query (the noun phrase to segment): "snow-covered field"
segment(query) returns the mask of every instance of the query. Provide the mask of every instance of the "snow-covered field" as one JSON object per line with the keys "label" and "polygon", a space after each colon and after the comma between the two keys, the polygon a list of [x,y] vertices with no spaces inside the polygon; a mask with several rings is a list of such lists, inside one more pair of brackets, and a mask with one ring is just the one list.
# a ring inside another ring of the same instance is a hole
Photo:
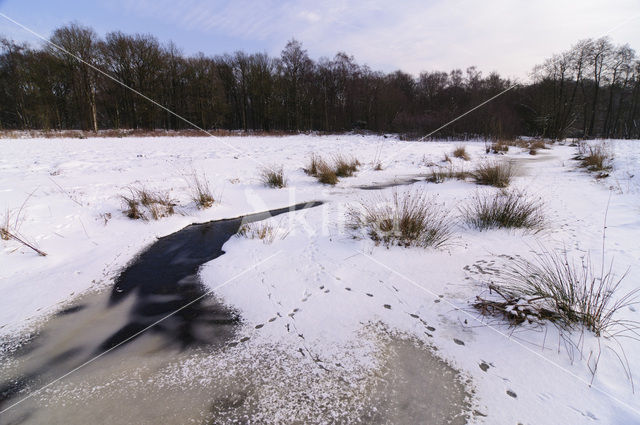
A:
{"label": "snow-covered field", "polygon": [[[542,249],[566,248],[576,261],[587,255],[600,267],[606,213],[605,260],[619,276],[628,270],[620,292],[640,287],[640,141],[607,141],[615,153],[614,170],[610,178],[599,180],[575,166],[575,148],[559,144],[534,156],[515,146],[504,156],[486,154],[484,142],[465,142],[472,161],[453,158],[454,165],[469,169],[488,158],[514,160],[520,170],[512,185],[543,199],[548,226],[539,233],[501,230],[477,231],[457,224],[452,244],[442,249],[385,247],[351,237],[344,227],[347,208],[360,200],[407,190],[427,191],[455,215],[474,193],[495,191],[463,180],[437,184],[422,182],[377,190],[363,190],[360,186],[389,183],[425,175],[460,143],[421,143],[400,141],[395,138],[351,135],[268,138],[36,139],[0,140],[0,214],[20,212],[19,233],[49,255],[42,257],[15,241],[0,241],[0,338],[10,341],[31,331],[81,294],[108,290],[119,270],[148,244],[191,223],[230,217],[316,200],[326,202],[321,206],[268,219],[287,234],[268,245],[257,239],[232,238],[224,247],[226,254],[205,265],[200,272],[202,281],[243,316],[242,343],[221,353],[183,353],[151,380],[138,381],[131,370],[121,376],[99,376],[123,388],[138,385],[188,389],[243,369],[260,378],[261,392],[253,409],[255,422],[310,420],[332,423],[331,416],[318,418],[319,411],[347,421],[350,410],[377,399],[368,393],[375,380],[368,371],[379,370],[386,335],[398,333],[418,344],[425,344],[457,371],[471,395],[469,422],[493,424],[640,423],[640,342],[627,338],[609,340],[588,334],[564,335],[579,343],[580,351],[567,345],[555,326],[511,328],[499,320],[482,318],[470,305],[500,264],[516,254],[531,258]],[[156,221],[131,220],[123,215],[121,196],[135,185],[170,192],[179,205],[175,215]],[[329,157],[337,153],[356,156],[363,164],[354,177],[344,178],[334,187],[319,184],[302,170],[312,152]],[[198,210],[190,199],[188,178],[194,171],[206,174],[217,200],[210,209]],[[87,402],[86,381],[59,382],[47,396],[46,405]],[[289,185],[281,190],[264,187],[258,178],[261,166],[282,165]],[[317,367],[318,359],[324,368],[349,380],[351,395]],[[619,318],[640,321],[638,309],[625,307]],[[635,390],[619,357],[626,356],[635,384]],[[600,359],[594,378],[590,370],[597,355]],[[380,158],[384,168],[378,172],[371,164]]]}

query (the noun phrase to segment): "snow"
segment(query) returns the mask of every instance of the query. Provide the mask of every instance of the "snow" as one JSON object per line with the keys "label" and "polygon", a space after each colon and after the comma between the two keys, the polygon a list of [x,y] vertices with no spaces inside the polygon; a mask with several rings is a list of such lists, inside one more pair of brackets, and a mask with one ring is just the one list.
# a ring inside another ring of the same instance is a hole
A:
{"label": "snow", "polygon": [[[588,255],[595,265],[600,266],[606,213],[605,261],[619,276],[628,271],[620,292],[640,287],[640,175],[640,141],[606,141],[616,154],[611,178],[599,180],[575,166],[573,146],[557,145],[534,156],[514,146],[505,156],[486,155],[483,142],[465,142],[472,162],[453,158],[454,164],[469,169],[488,158],[514,160],[521,171],[512,185],[544,200],[548,226],[540,233],[501,230],[477,231],[458,224],[452,244],[443,249],[384,247],[351,236],[345,229],[345,211],[359,201],[406,190],[425,190],[454,214],[474,193],[496,191],[458,180],[435,184],[421,182],[372,192],[358,188],[428,174],[430,164],[447,165],[441,159],[461,142],[418,143],[377,136],[298,136],[291,137],[66,139],[0,139],[0,213],[21,211],[20,233],[49,255],[42,257],[14,241],[0,241],[0,338],[9,340],[30,331],[80,294],[107,289],[120,269],[155,238],[174,232],[191,223],[232,217],[313,200],[325,201],[325,205],[268,219],[276,229],[286,229],[286,236],[266,245],[261,240],[233,237],[224,247],[226,254],[202,267],[201,278],[212,289],[232,279],[214,292],[226,303],[238,309],[244,320],[242,335],[250,337],[249,350],[236,356],[273,356],[275,343],[283,356],[300,357],[300,352],[363,376],[379,362],[377,347],[367,330],[380,324],[437,348],[438,355],[469,378],[474,392],[473,409],[487,416],[473,415],[472,423],[582,423],[592,420],[612,424],[640,422],[640,400],[615,353],[622,353],[618,342],[578,333],[562,334],[551,325],[510,328],[501,320],[482,318],[470,306],[494,271],[514,254],[532,258],[542,248],[566,248],[573,259]],[[178,214],[158,221],[135,221],[123,216],[120,196],[136,185],[169,192],[179,203]],[[359,173],[333,187],[321,185],[302,171],[312,151],[328,158],[337,153],[356,156],[363,164]],[[167,383],[204,378],[201,371],[231,362],[230,356],[182,358],[166,371]],[[193,171],[206,173],[218,202],[210,209],[198,210],[190,199],[188,178]],[[268,189],[259,182],[259,168],[283,164],[289,187],[282,189]],[[635,383],[640,382],[640,343],[632,339],[620,338]],[[619,317],[639,321],[637,309],[626,308]],[[600,345],[602,351],[595,378],[589,370]],[[563,342],[568,336],[579,343],[582,353]],[[379,156],[385,169],[376,172],[371,164]],[[333,391],[331,382],[316,383],[326,392]],[[265,264],[241,274],[263,259]]]}

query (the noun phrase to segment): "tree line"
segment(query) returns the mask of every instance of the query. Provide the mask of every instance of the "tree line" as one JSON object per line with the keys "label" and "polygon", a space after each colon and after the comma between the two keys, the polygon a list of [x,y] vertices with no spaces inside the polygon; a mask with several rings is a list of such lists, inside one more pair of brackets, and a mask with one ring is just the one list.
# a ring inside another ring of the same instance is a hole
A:
{"label": "tree line", "polygon": [[[226,129],[342,132],[356,129],[377,132],[392,132],[418,136],[428,133],[511,86],[513,82],[494,72],[485,77],[475,68],[423,72],[417,77],[401,71],[384,73],[359,64],[348,54],[339,51],[333,58],[311,59],[299,41],[290,40],[278,57],[240,52],[210,57],[202,54],[187,57],[172,43],[162,44],[152,35],[111,32],[101,39],[93,29],[75,23],[55,29],[50,39],[51,43],[77,56],[81,61],[49,44],[37,48],[2,38],[0,44],[0,129],[79,129],[95,131],[99,129],[186,129],[189,124],[115,81],[120,81],[196,125],[208,129]],[[521,84],[439,132],[436,137],[470,137],[507,138],[519,135],[550,137],[597,137],[640,138],[640,62],[629,45],[615,46],[606,38],[582,40],[565,52],[555,55],[533,70],[531,83]],[[95,71],[89,64],[102,70],[112,78]]]}

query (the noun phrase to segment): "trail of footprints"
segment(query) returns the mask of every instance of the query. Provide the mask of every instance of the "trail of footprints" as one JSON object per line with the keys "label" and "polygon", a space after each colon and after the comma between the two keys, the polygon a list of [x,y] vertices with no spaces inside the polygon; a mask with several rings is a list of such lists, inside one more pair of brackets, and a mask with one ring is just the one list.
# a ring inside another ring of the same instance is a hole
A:
{"label": "trail of footprints", "polygon": [[[302,307],[296,307],[284,316],[278,311],[266,321],[255,325],[254,329],[259,330],[281,318],[288,319],[284,325],[288,332],[294,331],[300,339],[304,340],[304,334],[298,330],[295,324],[295,318],[296,314],[302,311]],[[425,333],[428,337],[433,337],[436,328],[430,325],[422,318],[418,314],[406,312],[412,318],[420,321],[426,330]],[[271,289],[276,290],[275,285],[271,284],[268,286],[272,289],[266,288],[263,278],[261,281],[267,290],[267,296],[277,310],[278,306],[282,306],[281,302],[276,300]],[[375,298],[374,294],[370,292],[357,291],[350,287],[345,286],[341,289],[354,294],[358,294],[368,299]],[[385,286],[391,293],[400,305],[407,305],[399,296],[399,289],[393,285],[389,288]],[[307,352],[315,362],[322,362],[312,352],[307,346],[298,350],[303,357]],[[306,288],[299,303],[306,303],[315,294]],[[243,336],[239,340],[228,343],[227,346],[234,347],[250,340],[250,336]],[[327,294],[332,291],[323,284],[318,286],[316,292],[320,295]],[[316,281],[321,281],[320,274],[328,274],[322,265],[319,266],[321,270],[314,273]],[[394,306],[386,303],[381,306],[388,310],[392,310]],[[342,280],[335,275],[331,277],[339,281]],[[384,286],[383,280],[378,281]],[[437,299],[433,302],[438,302],[441,300]]]}
{"label": "trail of footprints", "polygon": [[[300,338],[302,346],[298,348],[298,352],[304,357],[309,356],[319,368],[325,371],[330,370],[322,364],[322,360],[307,346],[303,333],[298,330],[295,323],[295,316],[302,311],[302,307],[296,307],[284,316],[278,311],[266,321],[255,325],[253,330],[258,331],[268,325],[272,324],[280,319],[286,320],[284,325],[288,332],[294,332]],[[494,268],[495,261],[480,260],[473,265],[474,269],[469,266],[465,266],[466,271],[473,274],[499,274],[499,270]],[[429,324],[418,314],[405,311],[405,313],[422,324],[425,334],[431,339],[437,329]],[[275,299],[271,290],[276,290],[275,284],[271,284],[267,287],[262,279],[263,286],[267,289],[267,295],[274,307],[283,306],[281,302]],[[399,289],[393,285],[387,286],[381,279],[379,281],[384,287],[393,294],[400,305],[407,305],[399,297]],[[374,293],[355,290],[347,286],[343,286],[344,291],[360,295],[364,298],[370,299],[375,298]],[[228,343],[227,347],[235,347],[250,340],[250,336],[245,335],[236,341]],[[315,294],[306,288],[299,303],[307,303]],[[491,367],[495,367],[492,363],[482,360],[478,365],[483,372],[487,373]],[[315,292],[319,297],[332,291],[321,283]],[[319,265],[320,270],[314,272],[316,282],[322,281],[320,274],[328,274],[323,266]],[[517,398],[516,392],[507,388],[506,395],[513,399]],[[453,337],[453,342],[460,346],[465,346],[464,341]],[[383,309],[393,310],[393,306],[389,304],[382,304]],[[444,295],[440,295],[433,301],[437,304]],[[329,275],[340,282],[340,277]],[[477,411],[473,412],[481,416],[487,416]],[[339,363],[335,363],[335,367],[344,367]]]}

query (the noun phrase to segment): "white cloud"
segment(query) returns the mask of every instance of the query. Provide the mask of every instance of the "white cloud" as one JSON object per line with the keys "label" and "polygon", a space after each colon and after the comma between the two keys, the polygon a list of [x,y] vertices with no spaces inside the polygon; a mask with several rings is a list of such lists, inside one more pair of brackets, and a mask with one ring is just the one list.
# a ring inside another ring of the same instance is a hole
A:
{"label": "white cloud", "polygon": [[[497,70],[504,75],[526,78],[533,65],[554,53],[566,49],[581,38],[598,37],[624,22],[610,34],[615,42],[627,42],[640,49],[640,33],[636,30],[640,21],[640,2],[629,0],[596,1],[544,0],[540,1],[508,0],[477,1],[473,0],[436,1],[410,0],[392,3],[376,0],[363,2],[350,0],[253,1],[157,0],[123,0],[130,12],[167,21],[189,30],[259,41],[273,54],[277,54],[291,36],[299,39],[313,56],[332,56],[338,51],[345,51],[373,68],[386,70],[401,69],[416,74],[423,70],[462,68],[473,65],[486,72]],[[623,23],[635,16],[635,21]]]}

